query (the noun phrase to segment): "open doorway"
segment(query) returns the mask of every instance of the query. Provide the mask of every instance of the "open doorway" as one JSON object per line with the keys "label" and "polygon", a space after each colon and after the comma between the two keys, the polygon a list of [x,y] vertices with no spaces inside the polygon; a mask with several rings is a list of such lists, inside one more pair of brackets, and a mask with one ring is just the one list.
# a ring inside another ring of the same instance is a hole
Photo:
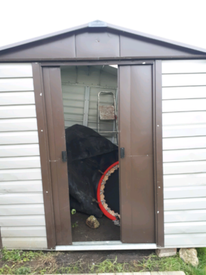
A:
{"label": "open doorway", "polygon": [[[117,66],[67,66],[61,67],[62,96],[64,116],[64,123],[66,131],[66,135],[68,174],[70,190],[70,203],[72,234],[72,242],[105,241],[120,240],[120,227],[113,222],[109,217],[112,213],[115,217],[120,214],[119,207],[119,167],[117,163],[118,159],[118,118],[117,114],[118,110]],[[92,214],[98,219],[100,226],[96,229],[91,228],[86,224],[86,220]],[[101,184],[104,179],[104,172],[111,166],[112,172],[106,184]],[[99,200],[97,195],[98,185],[101,190],[98,191],[100,195]],[[90,195],[92,198],[91,204],[88,208],[89,199]],[[101,208],[107,215],[102,214]],[[116,163],[116,166],[112,165]]]}

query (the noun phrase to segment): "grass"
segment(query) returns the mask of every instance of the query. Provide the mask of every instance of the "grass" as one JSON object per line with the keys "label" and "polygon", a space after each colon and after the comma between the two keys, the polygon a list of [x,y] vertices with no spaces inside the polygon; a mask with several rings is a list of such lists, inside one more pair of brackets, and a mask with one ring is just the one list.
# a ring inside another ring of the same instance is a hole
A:
{"label": "grass", "polygon": [[199,264],[197,268],[191,266],[185,263],[180,259],[178,254],[172,257],[159,258],[153,253],[142,261],[125,262],[123,263],[118,262],[118,258],[112,259],[114,260],[108,259],[98,263],[88,263],[81,260],[70,263],[65,262],[57,264],[57,255],[61,260],[61,256],[65,255],[67,253],[51,252],[45,253],[41,251],[32,251],[10,250],[2,249],[1,253],[2,255],[0,262],[0,274],[49,274],[53,273],[53,274],[90,273],[117,273],[128,272],[151,271],[184,271],[186,275],[206,275],[206,248],[199,248],[198,251]]}
{"label": "grass", "polygon": [[140,264],[139,265],[143,271],[184,271],[186,275],[206,275],[206,248],[200,248],[198,249],[197,249],[199,261],[199,264],[197,268],[185,263],[179,256],[179,252],[178,254],[172,257],[159,258],[155,255],[153,254],[149,256],[149,259],[145,260]]}

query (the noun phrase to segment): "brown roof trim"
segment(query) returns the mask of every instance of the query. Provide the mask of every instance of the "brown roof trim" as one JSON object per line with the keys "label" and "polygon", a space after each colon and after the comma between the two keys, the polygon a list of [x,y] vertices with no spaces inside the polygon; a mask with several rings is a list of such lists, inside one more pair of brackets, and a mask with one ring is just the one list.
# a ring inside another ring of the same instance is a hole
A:
{"label": "brown roof trim", "polygon": [[101,30],[102,28],[115,31],[119,31],[125,33],[137,36],[144,38],[150,39],[155,41],[164,43],[169,44],[172,46],[176,46],[191,50],[197,51],[202,53],[206,53],[206,49],[201,48],[174,41],[156,36],[125,28],[121,27],[111,24],[98,20],[82,25],[67,29],[49,34],[31,39],[20,42],[5,46],[1,47],[0,46],[0,51],[2,51],[6,50],[25,45],[31,43],[43,40],[57,36],[64,34],[81,30],[87,30],[92,29]]}

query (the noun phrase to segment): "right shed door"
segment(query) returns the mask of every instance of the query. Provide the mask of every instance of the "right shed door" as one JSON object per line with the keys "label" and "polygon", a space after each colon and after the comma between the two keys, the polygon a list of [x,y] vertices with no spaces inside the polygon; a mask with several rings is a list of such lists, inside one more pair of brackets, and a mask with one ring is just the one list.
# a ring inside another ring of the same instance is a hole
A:
{"label": "right shed door", "polygon": [[119,66],[119,93],[120,97],[119,106],[119,143],[120,151],[123,147],[125,153],[122,159],[120,155],[120,196],[121,232],[121,241],[124,243],[155,243],[155,227],[154,188],[153,165],[153,98],[152,100],[153,80],[152,65],[133,65],[129,66]]}

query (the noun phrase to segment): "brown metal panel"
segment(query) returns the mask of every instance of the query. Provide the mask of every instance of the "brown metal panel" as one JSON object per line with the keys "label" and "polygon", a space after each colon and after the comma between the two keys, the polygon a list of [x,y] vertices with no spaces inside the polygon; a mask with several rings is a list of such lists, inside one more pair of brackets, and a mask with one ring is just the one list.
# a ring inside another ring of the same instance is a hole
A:
{"label": "brown metal panel", "polygon": [[73,35],[65,35],[57,37],[48,39],[44,41],[32,43],[33,44],[28,44],[24,46],[15,48],[8,51],[4,53],[4,59],[6,59],[10,60],[18,58],[18,59],[23,61],[28,59],[33,60],[52,59],[75,58],[75,36]]}
{"label": "brown metal panel", "polygon": [[152,41],[148,39],[140,37],[132,37],[121,35],[120,36],[120,50],[121,48],[120,56],[125,58],[126,57],[139,57],[137,58],[146,57],[150,58],[155,57],[157,58],[160,57],[168,56],[172,57],[185,56],[190,57],[191,54],[196,54],[190,50],[190,51],[180,47],[176,47],[172,45],[161,43],[157,41]]}
{"label": "brown metal panel", "polygon": [[51,170],[53,191],[54,206],[55,220],[56,231],[57,245],[65,245],[72,244],[71,226],[70,215],[69,195],[68,180],[67,163],[62,161],[62,151],[66,151],[65,137],[65,133],[62,98],[60,67],[54,68],[44,68],[43,71],[44,82],[44,86],[46,101],[46,109],[48,125],[50,155]]}
{"label": "brown metal panel", "polygon": [[152,125],[152,66],[148,65],[140,66],[136,65],[134,66],[120,66],[119,84],[120,94],[120,147],[125,147],[125,158],[120,159],[120,180],[121,222],[121,238],[122,242],[133,243],[155,243],[154,204],[154,192],[153,169],[153,148]]}
{"label": "brown metal panel", "polygon": [[161,60],[155,61],[155,103],[156,101],[155,112],[156,112],[155,117],[156,120],[154,129],[155,129],[155,149],[156,151],[155,160],[156,168],[155,166],[156,174],[156,202],[157,200],[156,207],[156,242],[159,247],[163,247],[164,245],[164,214],[163,191],[163,168],[162,145],[162,74],[161,61],[159,61]]}
{"label": "brown metal panel", "polygon": [[184,48],[187,51],[196,51],[197,54],[202,53],[206,53],[206,50],[198,47],[196,47],[178,42],[162,38],[156,36],[125,28],[104,22],[102,21],[97,20],[86,24],[82,25],[63,30],[57,32],[34,38],[24,41],[15,43],[15,44],[0,47],[0,51],[6,50],[9,49],[16,47],[23,46],[27,44],[32,43],[39,41],[39,42],[48,39],[67,34],[72,34],[75,32],[87,32],[91,31],[100,32],[105,31],[114,33],[114,32],[122,34],[132,35],[132,36],[137,38],[142,37],[148,39],[150,39],[152,43],[156,41],[163,44],[167,44],[171,46],[176,46]]}
{"label": "brown metal panel", "polygon": [[35,99],[37,119],[40,151],[41,167],[42,178],[43,188],[44,206],[45,212],[46,230],[47,236],[47,245],[49,249],[53,248],[54,250],[56,243],[55,228],[54,215],[53,202],[52,191],[50,171],[49,154],[48,141],[47,124],[45,106],[45,99],[43,91],[42,73],[40,65],[36,63],[32,64],[33,71],[34,87]]}
{"label": "brown metal panel", "polygon": [[112,57],[119,57],[119,35],[111,33],[105,32],[84,32],[86,33],[81,33],[76,35],[76,57],[79,58],[87,58],[91,57],[92,58],[97,57],[95,58]]}

